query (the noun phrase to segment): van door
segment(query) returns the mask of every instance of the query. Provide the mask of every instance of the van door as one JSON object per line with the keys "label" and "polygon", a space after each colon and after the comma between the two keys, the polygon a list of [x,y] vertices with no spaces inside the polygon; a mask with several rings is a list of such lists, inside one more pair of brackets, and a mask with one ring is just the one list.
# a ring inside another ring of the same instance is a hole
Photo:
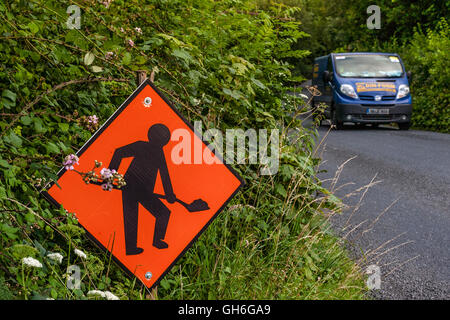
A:
{"label": "van door", "polygon": [[[327,117],[331,117],[331,106],[333,95],[333,91],[332,82],[334,81],[330,80],[332,81],[324,81],[324,85],[322,93],[323,97],[322,102],[328,105],[324,112]],[[333,80],[335,72],[334,74],[334,72],[331,55],[329,55],[327,61],[327,66],[326,70],[328,71],[332,78]]]}

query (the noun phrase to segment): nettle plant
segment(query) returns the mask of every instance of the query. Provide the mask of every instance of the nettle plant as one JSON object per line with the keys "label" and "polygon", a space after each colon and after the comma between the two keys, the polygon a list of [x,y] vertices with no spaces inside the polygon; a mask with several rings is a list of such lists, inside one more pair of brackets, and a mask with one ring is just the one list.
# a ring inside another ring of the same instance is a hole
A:
{"label": "nettle plant", "polygon": [[[277,4],[262,10],[252,1],[207,1],[203,0],[147,1],[129,0],[101,1],[91,0],[70,2],[81,9],[80,29],[67,29],[67,2],[53,0],[34,0],[30,1],[3,1],[0,5],[0,95],[0,279],[5,278],[2,287],[20,298],[87,298],[87,291],[111,289],[120,298],[144,298],[146,292],[112,264],[110,256],[102,253],[84,238],[84,230],[77,225],[76,214],[54,209],[37,194],[50,182],[56,180],[61,163],[76,171],[76,159],[73,155],[135,88],[136,70],[144,70],[153,77],[156,85],[190,121],[199,120],[208,128],[249,128],[282,129],[285,138],[288,126],[297,126],[291,115],[297,111],[298,99],[287,94],[292,76],[287,58],[301,59],[309,53],[305,50],[291,50],[291,45],[306,35],[298,29],[299,22],[291,17],[298,10]],[[307,129],[297,129],[299,136],[297,146],[282,144],[280,154],[280,174],[273,177],[259,177],[257,164],[236,168],[247,181],[247,187],[235,201],[234,205],[258,207],[259,215],[252,214],[256,228],[262,237],[277,226],[270,215],[279,213],[290,193],[288,185],[297,177],[303,177],[296,190],[308,198],[318,191],[325,193],[314,178],[314,167],[318,161],[311,156],[314,141]],[[86,182],[103,184],[105,190],[123,184],[123,178],[105,168],[97,173],[102,164],[96,163],[90,172],[78,172]],[[161,284],[163,291],[179,284],[180,279],[195,282],[198,263],[188,257],[179,263],[187,266],[181,278],[171,272]],[[67,270],[73,263],[81,267],[81,284],[76,290],[69,290],[66,284]],[[309,204],[303,207],[295,200],[292,205],[309,216],[312,210],[335,206],[335,200],[319,203],[304,200]],[[232,229],[228,242],[236,241],[237,229]],[[192,285],[190,294],[204,294],[198,287]],[[75,249],[86,253],[77,255]]]}

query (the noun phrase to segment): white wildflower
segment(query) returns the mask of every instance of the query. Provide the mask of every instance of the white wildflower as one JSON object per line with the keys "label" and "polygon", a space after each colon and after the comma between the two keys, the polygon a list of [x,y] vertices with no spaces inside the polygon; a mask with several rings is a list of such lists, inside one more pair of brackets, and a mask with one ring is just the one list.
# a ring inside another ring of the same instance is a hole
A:
{"label": "white wildflower", "polygon": [[78,249],[75,249],[74,252],[78,257],[85,259],[87,258],[86,254],[82,251]]}
{"label": "white wildflower", "polygon": [[62,263],[63,257],[60,253],[51,253],[47,255],[48,258],[54,261],[59,263],[60,264]]}
{"label": "white wildflower", "polygon": [[105,291],[104,293],[107,300],[120,300],[119,298],[110,292],[109,291]]}
{"label": "white wildflower", "polygon": [[105,291],[105,292],[98,290],[92,290],[87,293],[88,296],[94,295],[92,296],[99,296],[108,300],[120,300],[120,299],[109,291]]}
{"label": "white wildflower", "polygon": [[22,263],[26,265],[31,267],[42,268],[42,263],[37,260],[31,257],[27,257],[22,259]]}

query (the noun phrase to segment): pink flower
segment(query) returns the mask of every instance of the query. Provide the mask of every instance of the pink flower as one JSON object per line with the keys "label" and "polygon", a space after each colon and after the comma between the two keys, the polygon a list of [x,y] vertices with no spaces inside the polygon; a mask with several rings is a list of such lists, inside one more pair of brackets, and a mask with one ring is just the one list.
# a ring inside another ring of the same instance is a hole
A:
{"label": "pink flower", "polygon": [[134,47],[134,41],[130,39],[128,41],[129,46]]}
{"label": "pink flower", "polygon": [[113,0],[106,0],[101,3],[104,5],[107,9]]}
{"label": "pink flower", "polygon": [[101,185],[101,186],[104,191],[111,191],[113,189],[113,185],[112,184],[108,182],[109,183],[105,183]]}
{"label": "pink flower", "polygon": [[114,52],[110,51],[111,52],[107,52],[105,55],[105,58],[108,60],[112,59],[114,56]]}
{"label": "pink flower", "polygon": [[142,29],[140,27],[136,27],[135,30],[138,34],[142,34]]}
{"label": "pink flower", "polygon": [[87,122],[95,125],[98,123],[98,117],[95,115],[91,115],[93,116],[88,116],[87,120],[89,121]]}
{"label": "pink flower", "polygon": [[120,30],[123,34],[125,32],[122,26],[120,29]]}
{"label": "pink flower", "polygon": [[107,168],[103,168],[100,172],[102,179],[108,179],[112,177],[115,172],[115,170],[111,170]]}
{"label": "pink flower", "polygon": [[67,156],[66,156],[63,162],[63,166],[64,165],[66,170],[73,170],[74,168],[74,164],[79,164],[79,159],[75,154],[71,154]]}

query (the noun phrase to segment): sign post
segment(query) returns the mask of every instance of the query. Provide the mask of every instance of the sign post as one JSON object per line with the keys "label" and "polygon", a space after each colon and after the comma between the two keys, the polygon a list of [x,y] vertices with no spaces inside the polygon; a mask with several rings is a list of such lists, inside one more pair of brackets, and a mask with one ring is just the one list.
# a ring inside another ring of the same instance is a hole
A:
{"label": "sign post", "polygon": [[[207,146],[191,125],[152,84],[144,74],[137,77],[142,82],[135,91],[85,144],[77,153],[79,160],[76,170],[86,172],[92,169],[93,163],[102,162],[102,172],[117,172],[123,175],[126,184],[121,187],[102,188],[96,182],[86,184],[77,173],[63,168],[58,174],[58,184],[52,184],[44,194],[49,201],[75,214],[81,226],[85,228],[88,236],[103,250],[111,252],[113,258],[127,273],[136,276],[147,288],[155,288],[161,279],[225,207],[243,185],[243,181],[238,174]],[[180,152],[179,144],[183,144],[183,153],[200,147],[202,155],[213,161],[201,162],[187,161],[181,162],[176,159]]]}

